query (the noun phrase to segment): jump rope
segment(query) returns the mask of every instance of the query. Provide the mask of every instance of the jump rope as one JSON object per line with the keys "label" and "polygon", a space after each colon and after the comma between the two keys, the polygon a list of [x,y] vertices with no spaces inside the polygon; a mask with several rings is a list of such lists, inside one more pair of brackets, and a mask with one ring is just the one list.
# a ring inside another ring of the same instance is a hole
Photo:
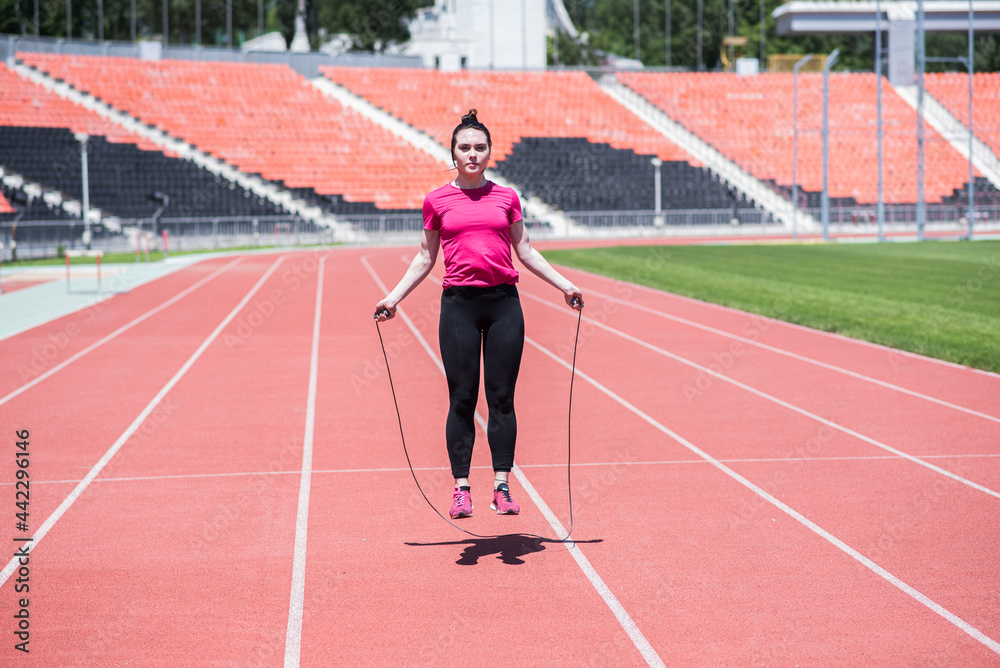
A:
{"label": "jump rope", "polygon": [[489,535],[480,535],[463,528],[444,516],[431,502],[422,488],[413,468],[407,449],[398,403],[378,319],[381,314],[389,315],[388,309],[381,309],[375,312],[374,316],[379,339],[382,350],[397,417],[403,450],[411,474],[419,492],[430,508],[443,520],[460,531],[476,538],[501,538],[515,536],[538,538],[550,542],[565,543],[572,542],[570,538],[573,531],[573,512],[571,482],[571,421],[573,388],[575,377],[575,367],[580,327],[584,302],[575,296],[571,301],[572,306],[579,305],[578,318],[575,335],[571,371],[567,417],[567,490],[569,502],[569,528],[565,538],[555,539],[531,533],[520,533]]}

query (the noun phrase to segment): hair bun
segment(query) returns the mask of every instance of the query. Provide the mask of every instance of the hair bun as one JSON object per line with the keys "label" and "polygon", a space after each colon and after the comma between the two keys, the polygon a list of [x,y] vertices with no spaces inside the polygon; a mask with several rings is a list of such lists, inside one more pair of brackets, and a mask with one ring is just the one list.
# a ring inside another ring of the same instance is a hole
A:
{"label": "hair bun", "polygon": [[467,122],[478,123],[477,114],[477,109],[474,108],[469,110],[468,114],[464,115],[462,118],[462,123]]}

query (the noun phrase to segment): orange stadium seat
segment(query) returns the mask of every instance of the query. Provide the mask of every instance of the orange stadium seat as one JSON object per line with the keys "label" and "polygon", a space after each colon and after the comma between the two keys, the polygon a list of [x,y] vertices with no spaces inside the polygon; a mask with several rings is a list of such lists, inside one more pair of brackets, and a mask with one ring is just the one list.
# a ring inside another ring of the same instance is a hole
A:
{"label": "orange stadium seat", "polygon": [[68,101],[40,86],[19,76],[5,65],[0,63],[0,125],[10,127],[41,127],[66,128],[72,131],[105,136],[108,141],[119,143],[131,143],[145,149],[155,148],[150,142],[136,135],[131,134],[93,112]]}
{"label": "orange stadium seat", "polygon": [[[975,73],[973,80],[973,131],[976,137],[989,146],[995,154],[1000,154],[1000,76],[1000,72]],[[928,92],[950,111],[955,118],[968,127],[968,75],[961,73],[937,73],[925,75],[925,85]]]}
{"label": "orange stadium seat", "polygon": [[[420,208],[423,196],[415,196],[410,184],[419,184],[418,192],[426,192],[446,181],[441,164],[314,89],[305,78],[283,65],[205,62],[166,60],[154,62],[120,58],[23,53],[19,55],[25,62],[94,95],[145,122],[186,141],[244,171],[294,187],[313,188],[317,193],[341,195],[347,201],[368,201],[388,210]],[[306,163],[323,167],[307,173],[301,169]],[[400,165],[406,165],[405,179],[398,178]],[[370,184],[371,189],[363,192],[358,183]],[[357,175],[359,182],[346,175]]]}
{"label": "orange stadium seat", "polygon": [[[773,72],[748,78],[726,73],[621,73],[620,80],[760,180],[771,180],[782,187],[790,187],[793,180],[793,75]],[[860,204],[877,201],[877,166],[876,81],[874,73],[834,73],[830,78],[830,98],[829,193],[831,198],[851,198]],[[886,203],[911,203],[916,201],[916,114],[887,84],[883,86],[884,147],[883,192]],[[804,73],[798,77],[798,185],[805,191],[822,191],[822,74]],[[968,172],[966,160],[929,125],[925,125],[925,201],[938,203],[966,185]]]}
{"label": "orange stadium seat", "polygon": [[[149,197],[152,192],[166,190],[170,192],[172,214],[181,216],[220,215],[275,215],[281,213],[281,207],[232,184],[186,160],[181,160],[173,153],[161,151],[156,145],[85,108],[71,103],[0,64],[0,166],[24,177],[27,181],[40,184],[46,192],[55,191],[71,198],[82,198],[78,143],[72,133],[83,132],[91,136],[89,146],[90,204],[108,216],[128,219],[150,217],[157,206]],[[58,206],[48,206],[43,198],[29,196],[27,203],[12,200],[23,214],[49,220],[68,220],[71,216]],[[61,77],[70,77],[84,69],[50,56],[44,56],[38,61],[51,64]],[[0,208],[0,216],[11,213]]]}
{"label": "orange stadium seat", "polygon": [[477,108],[480,118],[490,129],[493,142],[492,158],[498,172],[525,192],[567,212],[653,209],[654,205],[654,169],[649,158],[658,156],[662,161],[663,207],[671,209],[754,209],[754,205],[684,151],[618,103],[587,74],[580,71],[468,71],[450,72],[422,69],[340,67],[320,67],[321,74],[444,145],[450,147],[451,133],[468,109]]}
{"label": "orange stadium seat", "polygon": [[583,137],[594,143],[607,143],[616,148],[627,148],[641,154],[654,154],[666,161],[684,161],[699,166],[688,154],[645,124],[607,95],[593,79],[584,72],[473,71],[443,72],[437,70],[387,68],[321,67],[321,74],[427,134],[443,145],[450,146],[451,132],[468,109],[476,108],[482,121],[489,127],[494,138],[493,159],[500,163],[510,154],[514,144],[525,137]]}

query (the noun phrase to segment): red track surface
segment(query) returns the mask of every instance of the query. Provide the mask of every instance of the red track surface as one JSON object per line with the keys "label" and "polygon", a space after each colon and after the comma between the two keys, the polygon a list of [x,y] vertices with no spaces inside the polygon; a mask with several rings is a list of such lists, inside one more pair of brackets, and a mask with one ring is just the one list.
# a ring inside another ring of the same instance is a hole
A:
{"label": "red track surface", "polygon": [[[295,665],[673,665],[1000,665],[1000,377],[581,273],[568,272],[586,293],[573,411],[575,547],[529,537],[473,538],[446,525],[427,508],[405,467],[382,355],[371,318],[372,306],[403,272],[406,249],[355,249],[207,261],[0,343],[0,417],[5,439],[0,495],[8,509],[8,555],[17,548],[12,538],[33,535],[29,594],[15,594],[16,572],[0,588],[0,663],[7,665]],[[489,453],[482,438],[473,460],[474,516],[460,525],[476,533],[557,533],[537,503],[544,503],[568,526],[565,458],[566,402],[575,318],[552,289],[524,273],[520,286],[528,336],[518,393],[520,471],[511,487],[524,510],[515,518],[489,512]],[[411,458],[426,492],[443,513],[451,492],[442,440],[447,391],[436,360],[439,288],[429,279],[403,303],[414,329],[401,318],[382,325]],[[30,532],[15,530],[15,430],[30,429]],[[18,598],[30,597],[30,656],[14,650]]]}

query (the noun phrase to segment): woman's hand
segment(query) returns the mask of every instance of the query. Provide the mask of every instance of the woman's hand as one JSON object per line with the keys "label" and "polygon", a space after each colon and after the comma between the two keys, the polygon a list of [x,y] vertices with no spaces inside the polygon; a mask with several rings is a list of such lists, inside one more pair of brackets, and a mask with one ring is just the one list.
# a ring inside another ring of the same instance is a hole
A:
{"label": "woman's hand", "polygon": [[572,286],[564,291],[564,297],[567,304],[568,305],[575,310],[582,311],[583,305],[584,305],[582,291],[575,286]]}
{"label": "woman's hand", "polygon": [[376,303],[374,318],[379,322],[384,322],[394,317],[396,312],[396,305],[391,302],[388,297]]}

